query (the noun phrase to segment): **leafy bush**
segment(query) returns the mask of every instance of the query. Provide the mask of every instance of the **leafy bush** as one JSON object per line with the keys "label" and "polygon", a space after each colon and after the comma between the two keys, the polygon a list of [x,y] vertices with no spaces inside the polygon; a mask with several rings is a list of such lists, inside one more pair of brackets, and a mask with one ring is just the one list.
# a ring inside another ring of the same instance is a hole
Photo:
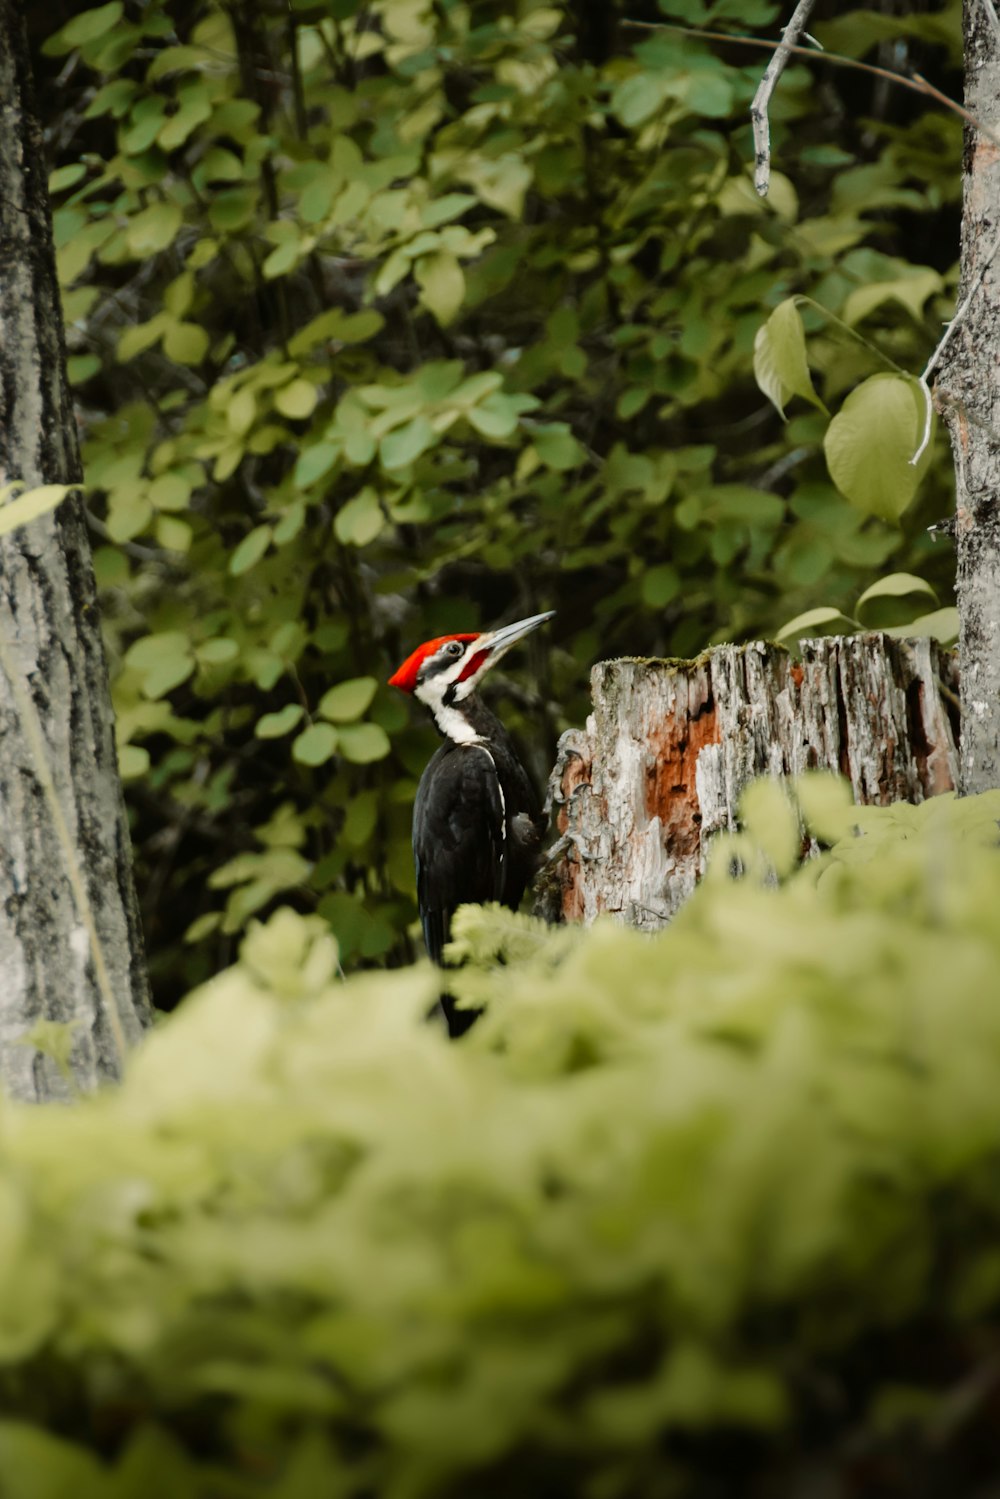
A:
{"label": "leafy bush", "polygon": [[390,1499],[470,1493],[618,1496],[782,1494],[851,1474],[851,1493],[910,1493],[933,1494],[972,1492],[976,1444],[957,1468],[952,1439],[986,1424],[996,1346],[987,1320],[1000,1306],[998,1150],[1000,1038],[1000,794],[876,810],[850,808],[837,784],[806,779],[796,792],[808,829],[829,850],[800,869],[797,818],[781,788],[756,787],[747,805],[748,834],[719,845],[709,877],[671,929],[652,940],[611,924],[550,932],[525,918],[469,908],[459,917],[460,991],[489,1010],[461,1045],[423,1019],[437,983],[428,967],[338,979],[336,946],[323,921],[283,910],[248,932],[238,965],[196,993],[145,1042],[120,1091],[49,1111],[9,1106],[3,1111],[0,1330],[5,1418],[0,1425],[0,1486],[10,1499],[81,1495],[377,1495]]}
{"label": "leafy bush", "polygon": [[[906,430],[886,446],[885,403],[917,425],[914,383],[953,308],[962,122],[939,106],[845,71],[789,67],[771,106],[775,172],[766,202],[753,194],[749,107],[764,55],[681,33],[676,22],[775,35],[780,8],[769,0],[622,6],[499,0],[295,0],[287,5],[113,1],[75,15],[46,45],[60,79],[45,95],[53,118],[55,226],[114,682],[152,967],[161,1004],[229,961],[248,919],[280,899],[326,918],[350,967],[404,956],[415,897],[407,828],[415,780],[434,740],[383,684],[419,638],[554,606],[559,617],[508,717],[531,724],[536,775],[545,774],[557,729],[585,714],[586,670],[599,653],[693,655],[715,640],[766,635],[818,604],[844,615],[883,570],[920,575],[948,605],[954,564],[925,528],[950,510],[950,465],[939,443],[916,501]],[[855,10],[817,27],[826,42],[863,56],[893,36],[911,61],[947,86],[960,56],[959,0],[898,19]],[[754,382],[754,341],[766,347],[764,385],[787,411],[785,425]],[[847,462],[874,434],[885,463]]]}

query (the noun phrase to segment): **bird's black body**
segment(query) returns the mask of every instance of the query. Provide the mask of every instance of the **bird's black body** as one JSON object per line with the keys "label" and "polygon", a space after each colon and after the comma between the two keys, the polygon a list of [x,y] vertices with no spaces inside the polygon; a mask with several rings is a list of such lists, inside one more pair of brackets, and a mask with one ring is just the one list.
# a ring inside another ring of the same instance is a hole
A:
{"label": "bird's black body", "polygon": [[[539,798],[504,726],[472,690],[475,682],[515,640],[549,616],[545,614],[489,635],[443,637],[419,648],[391,679],[393,684],[413,693],[431,709],[444,742],[429,761],[420,781],[414,806],[413,839],[418,905],[428,955],[441,965],[454,911],[460,904],[498,901],[515,910],[533,873],[545,826]],[[474,1012],[456,1009],[449,995],[441,998],[450,1033],[459,1036],[475,1019]]]}
{"label": "bird's black body", "polygon": [[535,856],[544,828],[539,799],[502,723],[477,699],[472,697],[464,706],[481,739],[467,744],[446,740],[428,763],[420,782],[414,807],[413,840],[419,907],[428,954],[439,963],[454,909],[461,903],[499,901],[516,910],[534,868]]}

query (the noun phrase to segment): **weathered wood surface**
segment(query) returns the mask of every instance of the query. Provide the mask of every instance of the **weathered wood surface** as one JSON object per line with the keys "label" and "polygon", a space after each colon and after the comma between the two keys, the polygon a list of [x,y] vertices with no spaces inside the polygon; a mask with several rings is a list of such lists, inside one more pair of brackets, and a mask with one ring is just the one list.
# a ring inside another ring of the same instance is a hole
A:
{"label": "weathered wood surface", "polygon": [[[26,1100],[67,1096],[67,1083],[51,1060],[22,1039],[40,1020],[73,1024],[71,1065],[74,1084],[84,1090],[119,1074],[124,1046],[138,1036],[149,1010],[128,832],[114,746],[113,717],[82,502],[69,499],[56,511],[0,539],[0,1091]],[[0,2],[0,483],[71,483],[82,478],[74,418],[65,377],[62,319],[52,246],[44,157],[36,121],[22,7],[14,0]]]}
{"label": "weathered wood surface", "polygon": [[979,0],[964,0],[965,103],[970,115],[993,132],[991,140],[970,122],[966,124],[961,267],[957,317],[942,358],[934,397],[950,428],[956,475],[955,539],[962,670],[963,731],[961,753],[961,787],[967,794],[1000,786],[1000,450],[1000,362],[996,356],[1000,323],[1000,227],[997,215],[1000,184],[1000,33],[994,7]]}
{"label": "weathered wood surface", "polygon": [[628,659],[600,663],[592,671],[593,712],[585,728],[563,734],[549,788],[551,823],[565,841],[538,883],[538,908],[548,919],[588,923],[604,911],[642,929],[657,929],[677,911],[702,874],[713,834],[736,827],[739,793],[756,776],[792,775],[818,768],[838,770],[849,778],[859,803],[916,802],[956,787],[958,771],[956,743],[958,675],[954,657],[927,639],[899,641],[878,633],[803,642],[800,663],[777,645],[720,646],[692,662]]}

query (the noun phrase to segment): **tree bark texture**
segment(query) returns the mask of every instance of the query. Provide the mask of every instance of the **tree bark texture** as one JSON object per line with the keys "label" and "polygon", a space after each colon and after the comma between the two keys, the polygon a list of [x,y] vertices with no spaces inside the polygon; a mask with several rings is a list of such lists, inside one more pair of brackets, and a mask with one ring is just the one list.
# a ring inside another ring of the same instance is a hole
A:
{"label": "tree bark texture", "polygon": [[[136,1039],[150,1014],[128,832],[115,749],[109,686],[82,500],[72,495],[57,510],[0,539],[0,1090],[23,1099],[66,1096],[67,1083],[51,1059],[22,1038],[42,1021],[72,1024],[70,1069],[75,1087],[85,1089],[119,1074],[124,1046]],[[35,110],[26,35],[19,0],[0,0],[0,483],[72,483],[82,478],[75,426],[66,380],[63,329],[53,250],[44,158]]]}
{"label": "tree bark texture", "polygon": [[[960,785],[967,794],[1000,786],[1000,440],[996,435],[1000,426],[1000,253],[995,254],[1000,233],[1000,146],[967,124],[959,307],[970,300],[944,354],[936,394],[950,429],[956,469],[956,540],[963,722]],[[1000,136],[1000,42],[992,9],[979,0],[965,0],[965,105],[975,117]]]}
{"label": "tree bark texture", "polygon": [[835,769],[849,778],[858,803],[916,802],[956,787],[958,768],[956,744],[958,675],[955,658],[928,639],[900,641],[878,634],[804,641],[800,663],[779,645],[721,646],[690,662],[626,659],[597,664],[592,673],[593,712],[584,730],[564,733],[548,789],[553,826],[566,840],[539,880],[537,908],[548,920],[588,923],[605,911],[640,929],[657,930],[679,909],[703,873],[713,834],[736,828],[740,792],[756,776],[795,775],[810,769]]}

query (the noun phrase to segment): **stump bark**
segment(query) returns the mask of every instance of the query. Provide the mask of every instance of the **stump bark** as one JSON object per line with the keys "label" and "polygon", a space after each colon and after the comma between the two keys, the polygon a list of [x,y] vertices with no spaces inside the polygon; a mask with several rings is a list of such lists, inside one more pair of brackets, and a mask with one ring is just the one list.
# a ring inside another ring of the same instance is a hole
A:
{"label": "stump bark", "polygon": [[563,734],[548,789],[552,826],[563,839],[539,883],[537,908],[548,920],[589,923],[605,911],[640,929],[655,930],[667,922],[693,890],[704,869],[713,834],[736,828],[739,794],[756,776],[794,775],[810,769],[834,769],[849,778],[858,803],[916,802],[957,787],[958,668],[954,657],[929,639],[897,640],[878,633],[803,642],[800,662],[778,645],[721,646],[690,662],[627,658],[598,664],[592,671],[593,712],[584,728]]}

